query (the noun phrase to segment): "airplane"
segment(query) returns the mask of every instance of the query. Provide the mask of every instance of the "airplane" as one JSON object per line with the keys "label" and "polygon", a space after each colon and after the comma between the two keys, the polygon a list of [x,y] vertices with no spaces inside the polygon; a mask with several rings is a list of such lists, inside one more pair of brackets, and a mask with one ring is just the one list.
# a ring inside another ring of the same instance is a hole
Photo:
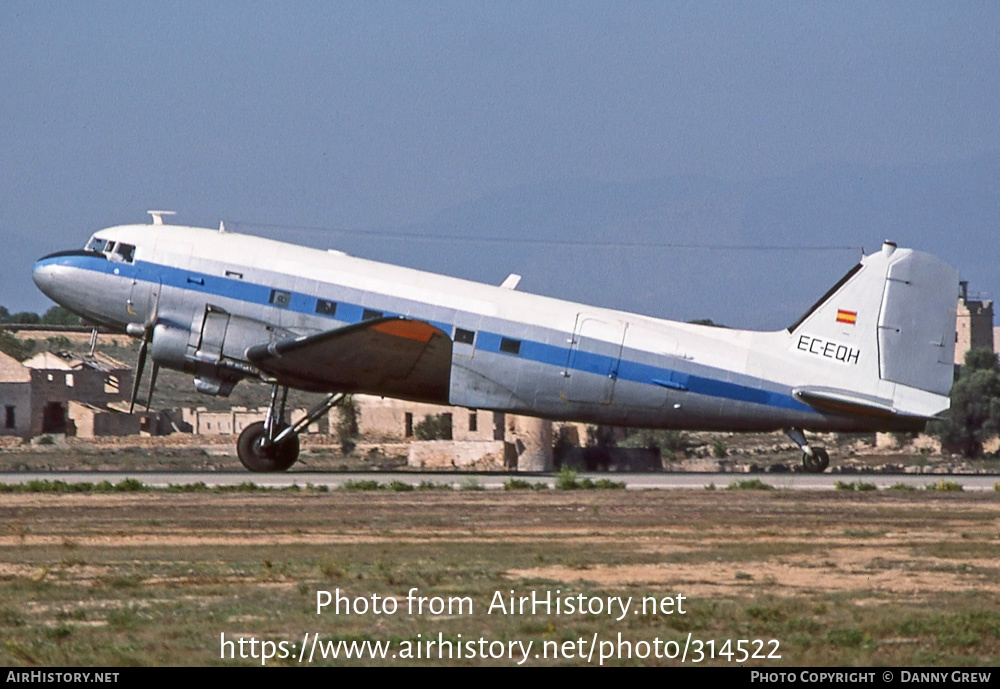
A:
{"label": "airplane", "polygon": [[[262,380],[272,386],[265,420],[248,426],[237,439],[238,458],[249,471],[284,471],[297,461],[301,431],[355,393],[596,424],[696,431],[784,431],[802,449],[804,470],[821,473],[830,465],[827,449],[810,444],[804,432],[920,431],[929,419],[948,408],[953,375],[958,272],[936,257],[886,241],[877,252],[865,256],[791,327],[770,333],[676,322],[520,292],[515,274],[498,287],[234,232],[164,223],[168,211],[151,211],[153,223],[117,226],[94,232],[82,250],[59,251],[36,261],[32,279],[49,298],[90,322],[128,333],[141,341],[130,405],[134,408],[147,355],[153,360],[147,409],[160,366],[191,373],[198,392],[226,397],[242,379]],[[284,420],[288,388],[326,393],[325,399],[293,424]]]}

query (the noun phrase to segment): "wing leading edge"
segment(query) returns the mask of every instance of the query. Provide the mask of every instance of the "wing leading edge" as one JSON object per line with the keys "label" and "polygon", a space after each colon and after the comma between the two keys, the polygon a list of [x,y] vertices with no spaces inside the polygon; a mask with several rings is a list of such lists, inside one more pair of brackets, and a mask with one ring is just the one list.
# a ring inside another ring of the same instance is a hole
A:
{"label": "wing leading edge", "polygon": [[289,386],[317,392],[356,392],[444,404],[448,402],[452,353],[452,341],[442,330],[426,322],[399,317],[374,319],[309,336],[290,338],[251,347],[246,352],[247,358],[261,370]]}

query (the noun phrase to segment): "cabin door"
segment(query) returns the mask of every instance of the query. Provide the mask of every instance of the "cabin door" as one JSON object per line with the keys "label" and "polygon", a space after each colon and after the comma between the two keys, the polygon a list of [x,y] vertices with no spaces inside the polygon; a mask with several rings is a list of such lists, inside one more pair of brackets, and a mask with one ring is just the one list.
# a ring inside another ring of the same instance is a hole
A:
{"label": "cabin door", "polygon": [[601,404],[609,404],[613,401],[615,386],[618,376],[624,342],[628,326],[627,322],[607,319],[580,312],[577,317],[566,365],[563,372],[565,397],[568,401]]}

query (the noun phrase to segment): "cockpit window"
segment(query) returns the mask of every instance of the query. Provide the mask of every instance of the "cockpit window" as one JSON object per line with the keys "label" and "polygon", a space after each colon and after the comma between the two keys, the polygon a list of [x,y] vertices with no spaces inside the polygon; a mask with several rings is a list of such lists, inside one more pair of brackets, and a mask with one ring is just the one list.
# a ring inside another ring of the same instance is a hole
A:
{"label": "cockpit window", "polygon": [[123,261],[127,263],[132,263],[134,258],[135,246],[123,243],[118,243],[114,253],[120,256]]}
{"label": "cockpit window", "polygon": [[85,248],[86,250],[104,253],[112,261],[128,263],[133,263],[134,259],[134,255],[136,247],[133,245],[121,242],[117,242],[97,237],[93,237],[87,244]]}
{"label": "cockpit window", "polygon": [[132,263],[134,259],[135,246],[120,242],[116,243],[110,241],[105,244],[104,252],[110,261],[115,262]]}

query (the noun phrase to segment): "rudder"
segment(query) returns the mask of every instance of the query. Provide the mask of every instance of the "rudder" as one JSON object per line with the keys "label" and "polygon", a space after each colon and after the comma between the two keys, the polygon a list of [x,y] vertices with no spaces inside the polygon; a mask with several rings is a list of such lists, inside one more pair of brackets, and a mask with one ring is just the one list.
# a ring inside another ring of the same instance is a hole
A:
{"label": "rudder", "polygon": [[958,273],[953,267],[929,254],[912,251],[889,265],[878,326],[880,372],[882,379],[941,395],[948,395],[953,381],[958,279]]}

